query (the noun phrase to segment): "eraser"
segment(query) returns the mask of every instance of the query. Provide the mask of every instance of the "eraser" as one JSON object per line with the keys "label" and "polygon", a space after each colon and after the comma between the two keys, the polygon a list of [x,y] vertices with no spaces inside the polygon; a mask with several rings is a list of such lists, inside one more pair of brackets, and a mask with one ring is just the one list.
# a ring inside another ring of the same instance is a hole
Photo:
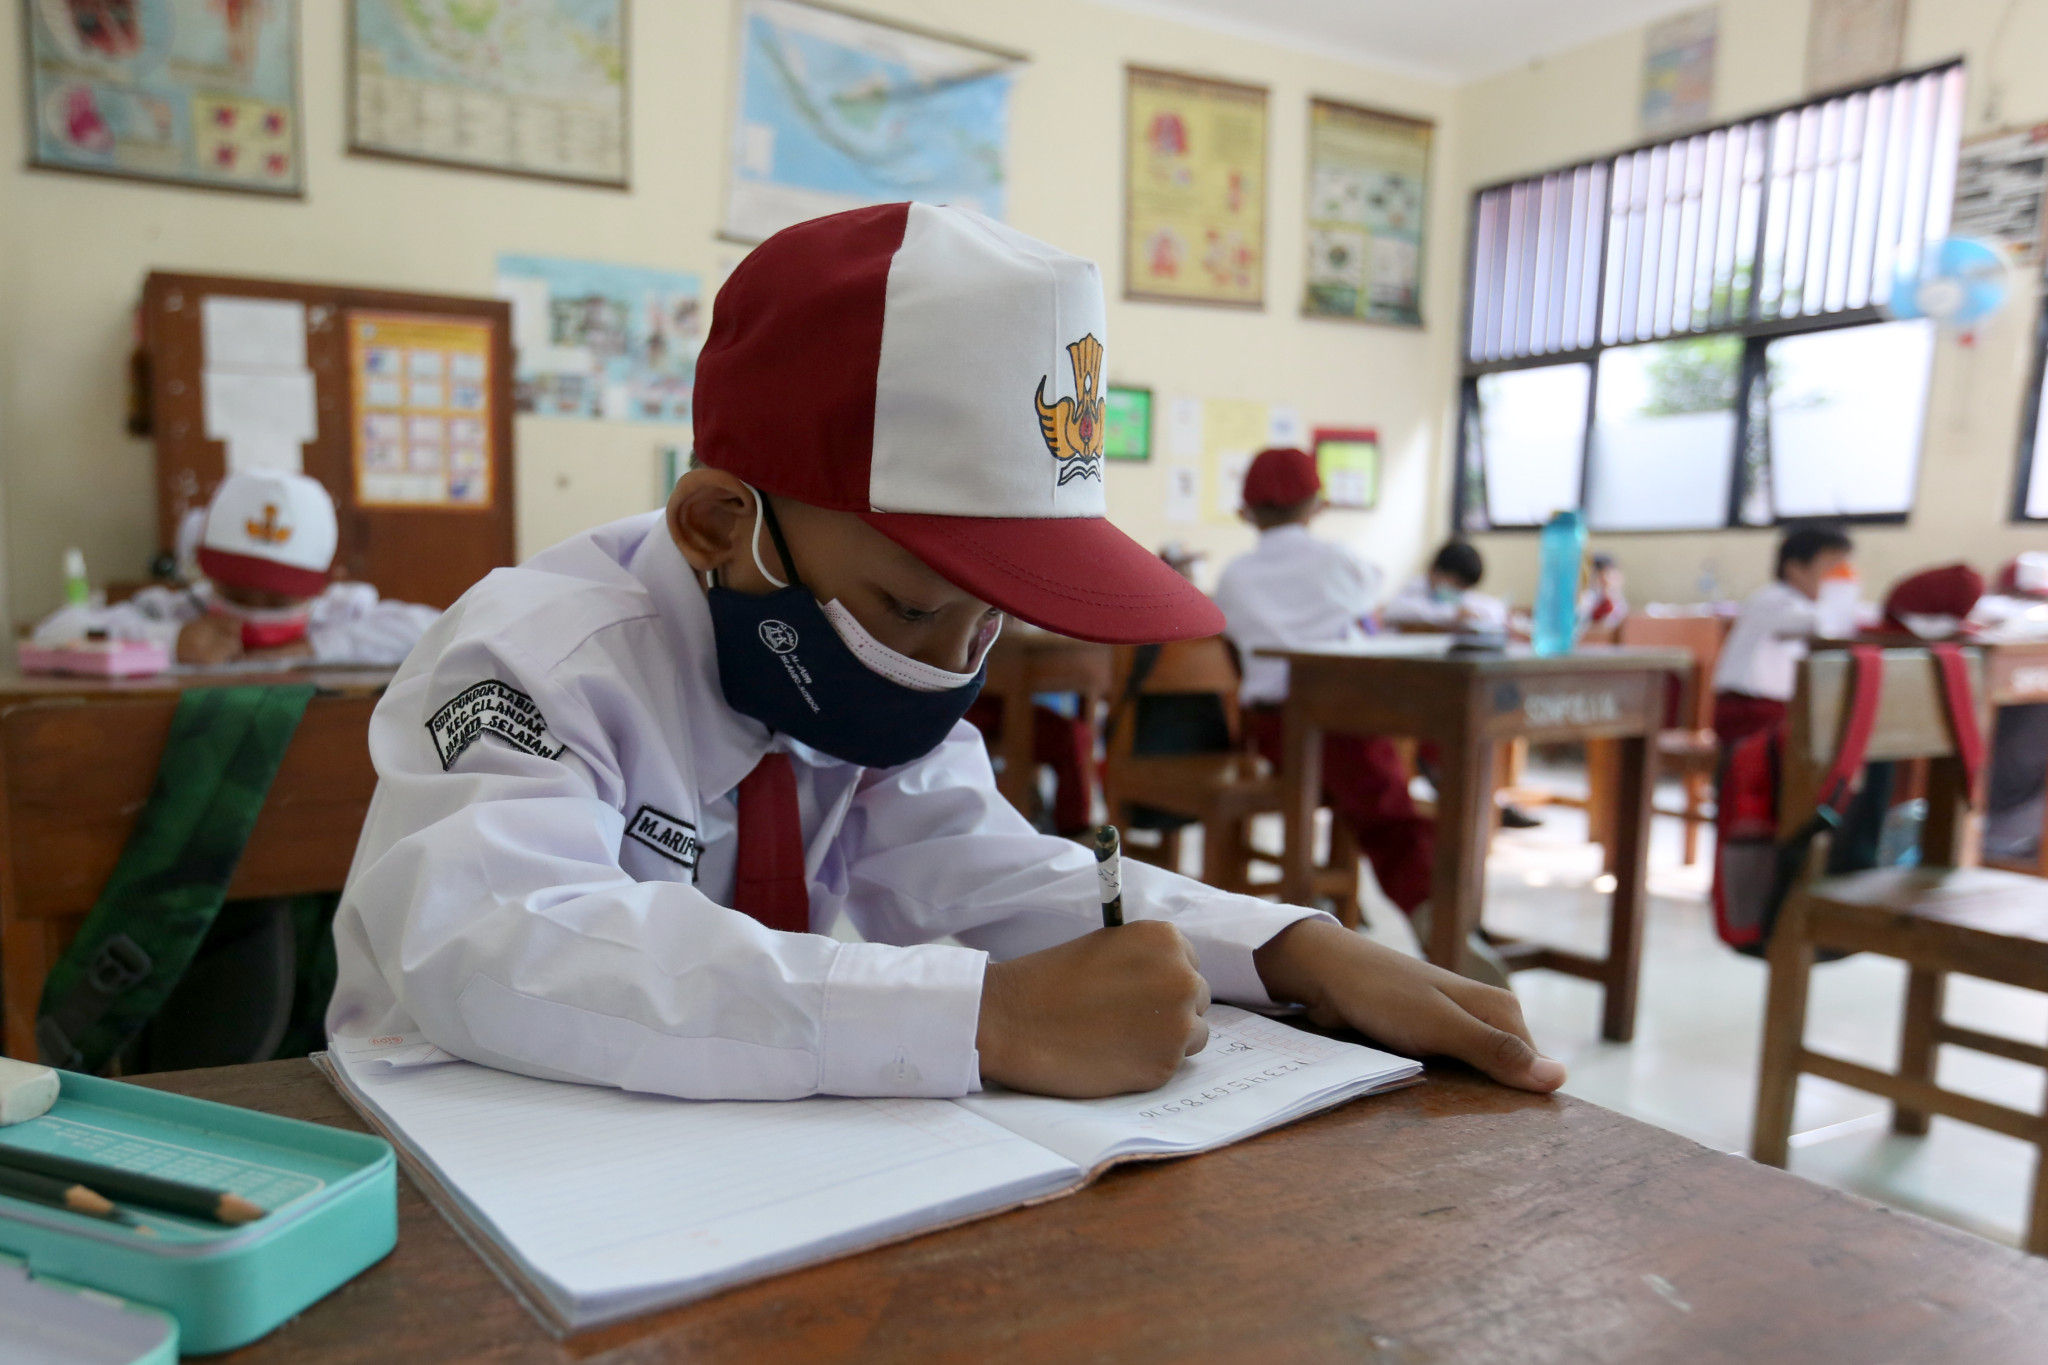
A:
{"label": "eraser", "polygon": [[49,1111],[59,1095],[60,1080],[57,1072],[51,1067],[0,1057],[0,1126],[7,1126],[38,1117]]}

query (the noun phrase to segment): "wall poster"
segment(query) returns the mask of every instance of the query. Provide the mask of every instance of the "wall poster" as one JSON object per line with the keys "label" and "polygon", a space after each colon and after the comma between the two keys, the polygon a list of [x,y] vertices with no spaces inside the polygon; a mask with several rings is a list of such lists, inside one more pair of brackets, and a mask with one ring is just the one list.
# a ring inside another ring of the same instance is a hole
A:
{"label": "wall poster", "polygon": [[1321,99],[1311,100],[1307,220],[1308,256],[1303,315],[1419,326],[1432,123]]}
{"label": "wall poster", "polygon": [[347,322],[355,501],[361,507],[487,509],[493,505],[492,331],[489,322],[351,310]]}
{"label": "wall poster", "polygon": [[1131,66],[1127,69],[1125,199],[1125,298],[1263,307],[1265,263],[1266,89]]}

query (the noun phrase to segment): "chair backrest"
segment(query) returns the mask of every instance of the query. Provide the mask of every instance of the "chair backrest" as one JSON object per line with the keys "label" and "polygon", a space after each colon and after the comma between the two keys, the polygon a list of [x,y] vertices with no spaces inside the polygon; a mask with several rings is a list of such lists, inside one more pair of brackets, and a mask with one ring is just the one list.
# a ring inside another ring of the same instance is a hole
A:
{"label": "chair backrest", "polygon": [[1711,679],[1730,624],[1724,617],[1713,615],[1675,615],[1654,613],[1654,608],[1632,612],[1623,618],[1615,635],[1618,645],[1684,649],[1692,655],[1695,664],[1683,681],[1675,715],[1678,726],[1699,731],[1711,728],[1713,707]]}
{"label": "chair backrest", "polygon": [[[1232,649],[1221,635],[1146,647],[1119,646],[1113,654],[1111,700],[1106,756],[1110,765],[1131,757],[1164,752],[1203,752],[1235,748],[1240,734],[1238,692],[1240,678]],[[1141,651],[1151,652],[1151,663],[1132,685]]]}
{"label": "chair backrest", "polygon": [[[1928,817],[1922,841],[1923,855],[1930,864],[1953,865],[1961,859],[1967,828],[1968,793],[1937,662],[1926,648],[1882,649],[1881,693],[1865,761],[1928,760]],[[1816,650],[1801,663],[1783,748],[1779,829],[1787,835],[1807,824],[1818,807],[1822,782],[1836,754],[1847,717],[1853,659],[1846,650]],[[1982,652],[1968,648],[1963,654],[1980,733],[1985,722]]]}
{"label": "chair backrest", "polygon": [[[174,697],[150,699],[34,702],[0,710],[0,975],[8,1054],[33,1058],[33,1025],[43,976],[70,941],[111,875],[151,789],[178,702]],[[284,756],[228,890],[233,899],[341,889],[376,781],[365,740],[375,696],[315,696]]]}

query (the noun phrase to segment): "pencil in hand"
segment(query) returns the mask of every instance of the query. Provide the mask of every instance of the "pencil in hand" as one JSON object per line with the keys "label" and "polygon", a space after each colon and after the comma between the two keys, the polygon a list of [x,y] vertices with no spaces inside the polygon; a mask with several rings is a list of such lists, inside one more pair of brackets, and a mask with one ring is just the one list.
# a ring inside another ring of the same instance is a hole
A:
{"label": "pencil in hand", "polygon": [[89,1161],[0,1144],[0,1175],[31,1174],[85,1185],[124,1201],[230,1225],[239,1225],[263,1217],[266,1210],[245,1198],[223,1190],[147,1175]]}
{"label": "pencil in hand", "polygon": [[1096,855],[1104,928],[1120,927],[1124,922],[1121,895],[1121,872],[1120,837],[1115,825],[1103,824],[1096,832],[1094,850]]}

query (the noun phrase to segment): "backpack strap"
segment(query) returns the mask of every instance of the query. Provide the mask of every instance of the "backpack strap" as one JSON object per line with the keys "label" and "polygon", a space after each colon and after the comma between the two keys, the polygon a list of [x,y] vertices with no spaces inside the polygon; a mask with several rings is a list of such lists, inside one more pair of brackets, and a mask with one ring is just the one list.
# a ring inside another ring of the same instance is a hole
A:
{"label": "backpack strap", "polygon": [[1847,718],[1835,757],[1822,783],[1819,802],[1821,818],[1837,825],[1852,799],[1855,780],[1863,767],[1882,693],[1883,660],[1881,651],[1873,646],[1852,646]]}
{"label": "backpack strap", "polygon": [[1136,646],[1133,655],[1132,666],[1121,693],[1112,704],[1104,723],[1105,741],[1112,737],[1117,726],[1125,715],[1133,709],[1145,683],[1158,663],[1163,647],[1160,643],[1149,643]]}
{"label": "backpack strap", "polygon": [[1929,646],[1941,681],[1947,717],[1964,774],[1966,803],[1974,807],[1984,755],[1984,741],[1979,725],[1966,661],[1959,646],[1952,642]]}

